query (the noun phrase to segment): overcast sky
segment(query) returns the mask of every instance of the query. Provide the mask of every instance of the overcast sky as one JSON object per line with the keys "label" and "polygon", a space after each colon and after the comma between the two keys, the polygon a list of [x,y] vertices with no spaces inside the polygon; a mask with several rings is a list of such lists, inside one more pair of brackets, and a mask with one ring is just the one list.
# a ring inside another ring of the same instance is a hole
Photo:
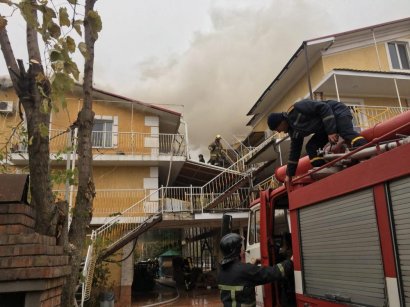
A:
{"label": "overcast sky", "polygon": [[[182,112],[188,124],[191,149],[195,149],[195,156],[200,150],[208,156],[206,148],[216,134],[220,134],[230,142],[233,135],[245,135],[250,131],[245,126],[249,119],[245,115],[304,40],[398,19],[410,17],[410,0],[172,0],[128,0],[118,1],[98,0],[96,7],[103,19],[103,30],[96,44],[95,73],[95,87],[107,90],[142,101],[164,106]],[[16,55],[24,51],[24,41],[15,39],[24,35],[24,24],[15,17],[9,24],[9,32]],[[7,74],[2,57],[0,63],[0,75]]]}

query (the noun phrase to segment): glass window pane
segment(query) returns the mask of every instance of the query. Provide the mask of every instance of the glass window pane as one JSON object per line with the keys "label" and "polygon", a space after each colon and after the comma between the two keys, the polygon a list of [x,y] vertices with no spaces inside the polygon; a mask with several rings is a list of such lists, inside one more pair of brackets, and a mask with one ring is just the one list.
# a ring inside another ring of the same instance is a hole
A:
{"label": "glass window pane", "polygon": [[110,132],[104,132],[105,134],[105,146],[103,147],[112,147],[112,133]]}
{"label": "glass window pane", "polygon": [[102,139],[102,132],[94,131],[92,133],[92,143],[94,147],[102,147],[103,144]]}
{"label": "glass window pane", "polygon": [[256,228],[255,233],[256,239],[255,237],[255,242],[260,242],[260,210],[258,210],[257,212],[256,210],[255,220],[255,224]]}
{"label": "glass window pane", "polygon": [[400,66],[397,54],[396,45],[395,43],[388,43],[389,52],[392,65],[393,68],[396,69],[400,69]]}
{"label": "glass window pane", "polygon": [[109,121],[105,122],[105,131],[109,131],[111,132],[112,130],[113,122]]}
{"label": "glass window pane", "polygon": [[95,120],[94,122],[92,136],[92,142],[94,147],[112,147],[112,134],[113,122],[109,120]]}
{"label": "glass window pane", "polygon": [[99,122],[95,121],[93,127],[93,131],[103,131],[104,127],[104,123],[103,122]]}
{"label": "glass window pane", "polygon": [[255,218],[254,211],[251,211],[250,217],[249,234],[249,245],[251,245],[255,243]]}
{"label": "glass window pane", "polygon": [[399,53],[400,59],[402,65],[402,69],[409,69],[409,60],[406,45],[404,42],[403,44],[399,44],[397,45]]}

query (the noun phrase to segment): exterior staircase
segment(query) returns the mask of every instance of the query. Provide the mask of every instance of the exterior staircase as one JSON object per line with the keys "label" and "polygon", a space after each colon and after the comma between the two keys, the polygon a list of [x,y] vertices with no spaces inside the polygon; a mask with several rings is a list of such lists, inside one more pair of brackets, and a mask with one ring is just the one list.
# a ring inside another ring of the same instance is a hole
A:
{"label": "exterior staircase", "polygon": [[[270,163],[262,163],[258,165],[246,166],[246,161],[252,157],[255,151],[262,149],[266,141],[256,147],[203,186],[199,187],[162,187],[152,193],[109,220],[108,222],[92,232],[91,239],[88,249],[83,271],[83,277],[79,288],[82,292],[80,304],[81,307],[90,296],[93,277],[96,262],[109,256],[161,221],[165,212],[203,212],[209,210],[219,210],[224,211],[247,210],[252,188],[242,188],[247,183],[252,184],[252,177],[265,168]],[[275,135],[274,135],[266,140],[271,142]]]}

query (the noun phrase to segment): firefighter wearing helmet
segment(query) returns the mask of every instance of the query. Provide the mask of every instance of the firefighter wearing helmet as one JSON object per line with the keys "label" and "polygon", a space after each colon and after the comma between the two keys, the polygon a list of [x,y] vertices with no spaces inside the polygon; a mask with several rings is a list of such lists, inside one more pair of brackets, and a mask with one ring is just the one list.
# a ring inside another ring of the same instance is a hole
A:
{"label": "firefighter wearing helmet", "polygon": [[286,260],[272,267],[264,267],[253,264],[241,262],[242,241],[242,237],[235,233],[229,233],[222,238],[220,244],[220,248],[224,256],[221,265],[220,271],[218,275],[218,286],[221,292],[221,299],[225,307],[238,306],[236,307],[247,306],[256,306],[256,301],[255,286],[285,279],[292,272],[293,266],[291,260]]}
{"label": "firefighter wearing helmet", "polygon": [[207,162],[210,163],[211,165],[222,166],[223,166],[223,152],[222,154],[223,147],[221,143],[221,137],[218,133],[218,135],[216,135],[214,142],[211,143],[208,147],[208,148],[210,151],[210,160]]}

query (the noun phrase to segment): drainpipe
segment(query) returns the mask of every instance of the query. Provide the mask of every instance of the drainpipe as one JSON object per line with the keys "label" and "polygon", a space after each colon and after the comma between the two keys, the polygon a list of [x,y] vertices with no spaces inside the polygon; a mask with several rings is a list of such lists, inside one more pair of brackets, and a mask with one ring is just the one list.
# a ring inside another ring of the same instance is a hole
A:
{"label": "drainpipe", "polygon": [[189,157],[189,148],[188,144],[189,144],[188,134],[188,130],[187,123],[181,118],[180,120],[182,124],[183,122],[185,129],[185,135],[186,151],[186,156],[188,160]]}
{"label": "drainpipe", "polygon": [[[65,200],[69,205],[70,201],[70,187],[69,180],[67,177],[65,185]],[[67,142],[67,146],[73,148],[72,138],[73,136],[72,130],[70,128],[68,135]],[[71,168],[71,153],[67,153],[66,158],[66,171],[70,170]],[[69,208],[68,214],[69,218],[68,216],[69,221],[67,225],[69,228],[70,221],[71,219],[70,214],[70,210]]]}
{"label": "drainpipe", "polygon": [[[71,168],[72,174],[75,169],[76,158],[77,140],[78,132],[78,128],[75,128],[74,130],[74,134],[73,138],[72,145],[73,146],[71,156],[72,156],[71,161]],[[71,211],[73,207],[73,201],[74,187],[72,184],[70,187],[69,212],[71,212]],[[71,219],[69,219],[69,221],[68,225],[70,226],[71,223]]]}
{"label": "drainpipe", "polygon": [[382,71],[381,66],[381,64],[378,50],[377,45],[376,39],[374,31],[374,29],[371,29],[371,30],[373,37],[374,44],[376,52],[378,62],[379,70],[380,71]]}
{"label": "drainpipe", "polygon": [[394,80],[395,87],[399,103],[400,108],[400,112],[403,113],[403,109],[402,106],[399,92],[397,84],[396,78],[392,79]]}
{"label": "drainpipe", "polygon": [[193,215],[194,210],[194,206],[193,193],[193,187],[191,183],[190,187],[190,191],[191,207],[191,212]]}
{"label": "drainpipe", "polygon": [[306,41],[302,44],[304,44],[304,52],[305,56],[306,68],[308,83],[309,91],[310,95],[310,99],[314,100],[313,99],[313,95],[311,83],[310,74],[310,66],[308,57],[307,48],[308,46]]}

